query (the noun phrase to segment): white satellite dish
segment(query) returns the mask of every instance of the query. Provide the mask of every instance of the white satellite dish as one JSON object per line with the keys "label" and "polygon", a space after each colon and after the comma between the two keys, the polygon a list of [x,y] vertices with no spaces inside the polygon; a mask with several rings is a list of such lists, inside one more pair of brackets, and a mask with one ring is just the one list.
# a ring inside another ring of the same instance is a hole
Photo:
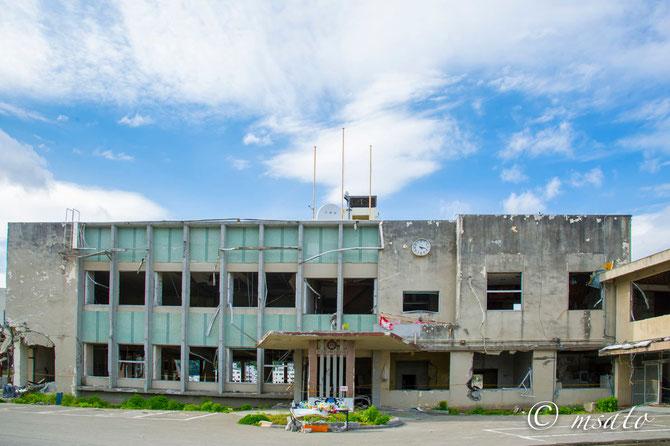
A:
{"label": "white satellite dish", "polygon": [[316,220],[341,220],[341,208],[334,204],[323,204],[319,209],[317,213]]}

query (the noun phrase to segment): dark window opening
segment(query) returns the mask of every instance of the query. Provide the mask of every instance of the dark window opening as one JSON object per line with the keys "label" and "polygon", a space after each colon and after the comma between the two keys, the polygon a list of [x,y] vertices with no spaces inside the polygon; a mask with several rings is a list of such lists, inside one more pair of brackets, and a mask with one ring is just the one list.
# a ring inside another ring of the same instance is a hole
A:
{"label": "dark window opening", "polygon": [[162,380],[175,381],[180,380],[180,369],[181,351],[180,347],[160,347],[160,359],[161,363],[160,376]]}
{"label": "dark window opening", "polygon": [[109,305],[109,281],[110,275],[109,271],[89,271],[86,273],[87,281],[86,289],[87,293],[86,300],[87,304],[105,305]]}
{"label": "dark window opening", "polygon": [[91,362],[92,360],[91,369],[92,376],[101,377],[105,377],[109,376],[108,367],[108,344],[95,344],[97,345],[92,345],[90,351],[92,355]]}
{"label": "dark window opening", "polygon": [[569,273],[569,310],[587,310],[602,309],[601,295],[600,288],[596,288],[588,285],[590,278],[590,273]]}
{"label": "dark window opening", "polygon": [[344,279],[343,290],[343,314],[369,314],[373,313],[374,301],[374,279]]}
{"label": "dark window opening", "polygon": [[220,276],[218,273],[206,272],[191,272],[190,291],[190,307],[217,307],[219,304],[219,282]]}
{"label": "dark window opening", "polygon": [[294,373],[293,350],[264,350],[264,383],[287,384],[293,383],[294,379]]}
{"label": "dark window opening", "polygon": [[267,292],[266,303],[265,307],[295,307],[295,298],[296,274],[292,273],[266,273],[266,286]]}
{"label": "dark window opening", "polygon": [[119,370],[119,378],[144,378],[144,345],[127,345],[119,344],[119,356],[118,360]]}
{"label": "dark window opening", "polygon": [[31,349],[32,363],[32,374],[33,372],[32,382],[36,383],[49,382],[55,381],[55,351],[54,347],[35,346]]}
{"label": "dark window opening", "polygon": [[306,279],[305,314],[334,314],[337,310],[337,279]]}
{"label": "dark window opening", "polygon": [[189,357],[189,381],[214,382],[218,382],[218,361],[217,348],[213,347],[191,347]]}
{"label": "dark window opening", "polygon": [[403,312],[439,312],[439,292],[403,292]]}
{"label": "dark window opening", "polygon": [[631,309],[631,321],[641,320],[670,314],[670,270],[650,277],[631,282],[631,294],[632,298]]}
{"label": "dark window opening", "polygon": [[557,355],[556,378],[563,388],[610,388],[609,378],[612,373],[612,360],[608,357],[599,357],[597,351],[558,351]]}
{"label": "dark window opening", "polygon": [[355,374],[354,385],[355,389],[354,394],[357,396],[365,396],[372,397],[372,357],[357,357],[355,360]]}
{"label": "dark window opening", "polygon": [[450,357],[448,352],[417,352],[413,354],[401,353],[391,353],[391,389],[396,390],[444,390],[449,389]]}
{"label": "dark window opening", "polygon": [[257,369],[257,353],[256,349],[232,349],[230,353],[232,357],[232,366],[230,380],[232,382],[237,382],[256,383],[258,374]]}
{"label": "dark window opening", "polygon": [[119,305],[144,305],[145,301],[145,272],[119,272]]}
{"label": "dark window opening", "polygon": [[493,354],[474,353],[473,358],[473,382],[477,383],[481,383],[483,389],[516,388],[524,382],[530,388],[530,381],[528,373],[532,370],[532,352],[521,352],[511,353],[506,350],[497,355]]}
{"label": "dark window opening", "polygon": [[233,288],[233,307],[258,307],[258,273],[254,272],[232,272]]}
{"label": "dark window opening", "polygon": [[182,306],[182,300],[181,294],[182,286],[182,272],[163,272],[159,274],[159,280],[156,282],[160,289],[159,295],[161,299],[160,304],[164,306]]}
{"label": "dark window opening", "polygon": [[521,273],[487,273],[487,310],[513,310],[520,311],[522,300],[522,290]]}

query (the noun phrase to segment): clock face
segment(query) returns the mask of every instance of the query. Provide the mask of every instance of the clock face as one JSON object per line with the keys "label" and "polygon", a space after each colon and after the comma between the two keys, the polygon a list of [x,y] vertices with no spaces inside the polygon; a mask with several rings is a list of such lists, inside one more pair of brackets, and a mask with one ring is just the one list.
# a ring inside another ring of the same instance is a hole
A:
{"label": "clock face", "polygon": [[413,242],[411,249],[414,255],[419,256],[423,256],[427,255],[430,251],[431,247],[430,242],[424,239],[418,239]]}

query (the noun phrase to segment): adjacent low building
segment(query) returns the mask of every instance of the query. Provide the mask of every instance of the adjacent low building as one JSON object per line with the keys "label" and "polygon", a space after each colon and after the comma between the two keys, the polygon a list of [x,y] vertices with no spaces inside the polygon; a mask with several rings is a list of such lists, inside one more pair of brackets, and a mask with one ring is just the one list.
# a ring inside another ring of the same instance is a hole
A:
{"label": "adjacent low building", "polygon": [[14,346],[15,383],[22,384],[40,379],[54,379],[59,391],[87,394],[168,393],[185,396],[243,400],[302,400],[309,397],[366,396],[377,405],[397,407],[432,406],[445,399],[453,407],[511,407],[548,399],[564,405],[596,400],[613,394],[615,375],[611,359],[597,353],[615,340],[615,312],[608,294],[588,285],[591,273],[609,260],[622,265],[630,260],[630,216],[605,215],[461,215],[454,221],[381,221],[367,220],[301,221],[239,220],[95,223],[10,223],[8,239],[7,316],[11,324],[45,336],[54,347],[17,340]]}

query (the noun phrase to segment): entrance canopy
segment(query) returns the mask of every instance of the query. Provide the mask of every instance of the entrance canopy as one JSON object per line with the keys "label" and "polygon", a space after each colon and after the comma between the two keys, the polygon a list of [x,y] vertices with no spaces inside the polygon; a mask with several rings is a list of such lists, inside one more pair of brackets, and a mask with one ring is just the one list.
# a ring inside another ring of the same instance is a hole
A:
{"label": "entrance canopy", "polygon": [[354,341],[356,350],[375,350],[400,351],[415,351],[419,349],[416,344],[405,341],[399,336],[389,332],[353,332],[331,331],[297,332],[269,331],[256,346],[257,348],[272,349],[285,349],[297,350],[301,349],[306,350],[309,348],[309,341],[326,340],[331,340]]}

